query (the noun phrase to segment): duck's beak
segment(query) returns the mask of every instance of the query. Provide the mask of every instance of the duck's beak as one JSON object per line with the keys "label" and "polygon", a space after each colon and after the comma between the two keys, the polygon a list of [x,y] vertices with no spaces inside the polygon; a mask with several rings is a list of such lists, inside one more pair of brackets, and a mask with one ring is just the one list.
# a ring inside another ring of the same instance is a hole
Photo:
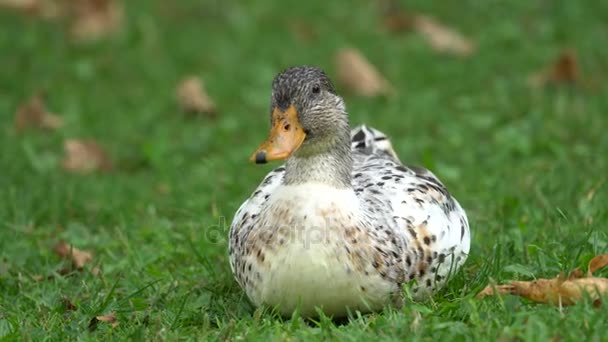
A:
{"label": "duck's beak", "polygon": [[295,151],[299,148],[305,139],[306,135],[298,119],[298,112],[292,104],[287,110],[283,111],[275,107],[272,114],[272,120],[273,126],[267,139],[253,154],[249,159],[259,164],[265,163],[268,161],[286,159]]}

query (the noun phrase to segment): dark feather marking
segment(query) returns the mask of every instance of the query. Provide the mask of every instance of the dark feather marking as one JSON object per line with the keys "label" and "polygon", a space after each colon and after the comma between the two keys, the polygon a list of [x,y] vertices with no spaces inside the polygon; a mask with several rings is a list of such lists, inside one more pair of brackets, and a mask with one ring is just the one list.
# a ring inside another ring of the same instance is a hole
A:
{"label": "dark feather marking", "polygon": [[363,130],[359,130],[352,138],[352,141],[355,142],[364,142],[365,136],[366,135],[364,131],[363,133]]}

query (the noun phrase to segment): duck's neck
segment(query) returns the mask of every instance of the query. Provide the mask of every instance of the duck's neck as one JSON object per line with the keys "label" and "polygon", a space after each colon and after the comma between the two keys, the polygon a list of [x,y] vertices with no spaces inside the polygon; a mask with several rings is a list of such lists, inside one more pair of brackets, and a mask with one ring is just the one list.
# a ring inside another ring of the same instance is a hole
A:
{"label": "duck's neck", "polygon": [[313,140],[304,144],[298,151],[287,160],[286,167],[286,172],[284,178],[284,184],[289,185],[293,185],[309,183],[321,183],[330,186],[342,189],[352,188],[352,171],[353,163],[350,140],[350,131],[347,122],[346,126],[341,129],[335,134],[328,135],[329,138]]}

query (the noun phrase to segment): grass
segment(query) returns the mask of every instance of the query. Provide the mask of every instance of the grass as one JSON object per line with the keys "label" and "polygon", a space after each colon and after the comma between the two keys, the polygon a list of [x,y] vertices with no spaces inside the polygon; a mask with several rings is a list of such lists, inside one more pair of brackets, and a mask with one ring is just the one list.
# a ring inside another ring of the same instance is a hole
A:
{"label": "grass", "polygon": [[[0,168],[0,338],[8,340],[138,339],[210,339],[415,340],[606,340],[608,305],[597,309],[585,302],[563,310],[513,297],[479,300],[473,296],[489,282],[552,276],[586,264],[594,254],[608,253],[608,158],[608,96],[605,77],[608,73],[607,27],[608,8],[604,3],[576,1],[448,2],[409,1],[408,8],[430,14],[478,41],[478,53],[467,59],[437,55],[416,34],[392,35],[383,30],[373,1],[303,1],[279,4],[269,0],[253,2],[191,0],[172,3],[167,1],[127,1],[127,28],[115,38],[81,45],[68,40],[60,26],[0,11]],[[332,55],[339,46],[357,46],[392,81],[400,96],[365,100],[343,91],[354,124],[366,122],[388,133],[403,161],[428,167],[438,174],[467,210],[473,235],[471,254],[462,272],[432,300],[336,323],[323,317],[316,322],[279,318],[270,311],[253,309],[231,276],[227,258],[226,231],[233,213],[272,166],[253,166],[246,159],[266,135],[270,82],[275,73],[289,65],[316,64],[335,76]],[[106,148],[118,165],[114,172],[83,176],[61,171],[62,141],[67,138],[93,138]],[[547,65],[565,47],[577,49],[583,76],[582,86],[530,89],[526,84],[527,75]],[[11,118],[18,105],[39,89],[47,89],[50,110],[60,114],[66,125],[58,131],[15,133]],[[220,111],[218,119],[186,118],[178,112],[173,95],[178,80],[189,73],[203,77]],[[86,271],[60,277],[56,272],[67,265],[51,251],[59,239],[96,254]],[[94,331],[88,328],[92,317],[116,311],[119,326],[99,323]],[[307,41],[294,32],[293,25],[310,25],[312,37]],[[103,272],[96,277],[87,270],[99,265]],[[35,281],[35,275],[54,275],[51,280]],[[65,306],[65,298],[75,305],[75,311]]]}

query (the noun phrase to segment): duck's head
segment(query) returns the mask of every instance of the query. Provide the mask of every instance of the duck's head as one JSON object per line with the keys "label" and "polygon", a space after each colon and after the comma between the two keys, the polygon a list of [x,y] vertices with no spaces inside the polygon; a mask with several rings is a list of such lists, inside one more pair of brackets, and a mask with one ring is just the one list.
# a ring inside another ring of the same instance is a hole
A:
{"label": "duck's head", "polygon": [[349,131],[348,119],[342,98],[337,95],[330,79],[320,68],[308,66],[300,66],[286,69],[275,77],[272,84],[271,112],[271,130],[268,138],[253,154],[249,160],[264,164],[268,161],[286,159],[293,155],[304,156],[318,154],[334,147],[336,141],[344,135],[348,141]]}

